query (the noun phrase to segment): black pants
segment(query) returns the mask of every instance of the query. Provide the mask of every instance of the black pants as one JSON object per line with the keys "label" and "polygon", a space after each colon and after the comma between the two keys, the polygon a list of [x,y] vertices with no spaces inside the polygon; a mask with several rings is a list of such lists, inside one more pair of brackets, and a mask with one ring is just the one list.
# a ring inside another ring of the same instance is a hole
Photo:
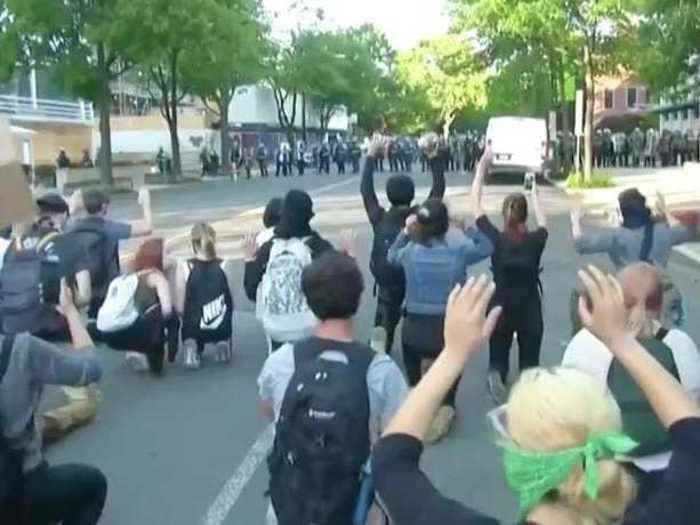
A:
{"label": "black pants", "polygon": [[297,167],[299,176],[303,176],[304,175],[305,163],[303,160],[298,160],[297,163]]}
{"label": "black pants", "polygon": [[[409,384],[412,387],[416,386],[422,377],[422,360],[432,360],[438,357],[444,346],[444,317],[407,314],[404,320],[402,331],[402,343],[404,363]],[[461,378],[461,374],[446,395],[443,401],[443,406],[455,407],[457,391]]]}
{"label": "black pants", "polygon": [[269,176],[268,175],[267,163],[264,161],[258,161],[259,166],[260,176],[264,178]]}
{"label": "black pants", "polygon": [[102,513],[107,493],[107,480],[101,471],[89,466],[73,464],[57,466],[42,465],[26,474],[23,481],[21,521],[22,525],[53,525],[57,523],[64,525],[92,525],[97,524]]}
{"label": "black pants", "polygon": [[490,348],[489,365],[491,370],[495,370],[499,372],[505,383],[509,372],[509,361],[510,351],[516,332],[519,350],[519,365],[520,371],[539,366],[540,354],[544,331],[540,299],[524,302],[519,305],[505,309],[490,339]]}
{"label": "black pants", "polygon": [[374,326],[380,326],[384,328],[386,333],[386,338],[385,353],[390,354],[393,348],[396,329],[400,321],[402,312],[402,300],[396,301],[385,300],[380,297],[378,300]]}

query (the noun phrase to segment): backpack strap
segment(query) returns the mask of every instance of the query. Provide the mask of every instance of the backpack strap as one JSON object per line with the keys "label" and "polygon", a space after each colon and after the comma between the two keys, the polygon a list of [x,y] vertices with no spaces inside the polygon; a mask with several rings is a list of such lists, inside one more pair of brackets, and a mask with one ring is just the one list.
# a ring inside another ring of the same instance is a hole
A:
{"label": "backpack strap", "polygon": [[36,251],[39,251],[51,242],[52,240],[60,235],[60,233],[56,231],[54,231],[49,233],[40,239],[36,246]]}
{"label": "backpack strap", "polygon": [[660,341],[663,342],[670,332],[667,328],[663,327],[661,327],[657,332],[654,338]]}
{"label": "backpack strap", "polygon": [[0,381],[1,383],[6,373],[9,366],[9,363],[14,345],[15,339],[15,335],[4,336],[2,347],[0,355]]}
{"label": "backpack strap", "polygon": [[640,256],[640,262],[650,262],[650,256],[653,244],[655,229],[655,225],[653,222],[649,222],[645,227],[644,236],[641,249]]}

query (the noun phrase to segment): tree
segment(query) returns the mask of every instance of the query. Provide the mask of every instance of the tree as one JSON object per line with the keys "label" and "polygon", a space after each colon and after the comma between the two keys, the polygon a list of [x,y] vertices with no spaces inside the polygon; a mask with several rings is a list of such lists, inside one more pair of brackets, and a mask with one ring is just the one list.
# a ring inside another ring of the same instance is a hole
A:
{"label": "tree", "polygon": [[[671,90],[687,85],[699,90],[700,58],[700,5],[697,1],[677,0],[638,0],[636,5],[639,10],[639,21],[637,46],[633,49],[635,64],[641,76],[653,91]],[[686,82],[695,78],[694,82]]]}
{"label": "tree", "polygon": [[112,24],[120,35],[129,31],[133,36],[126,49],[128,58],[139,65],[139,70],[146,79],[146,86],[152,96],[160,101],[160,111],[168,126],[171,144],[173,176],[182,174],[182,168],[178,130],[179,106],[186,96],[182,83],[182,65],[187,62],[186,54],[207,40],[207,36],[215,25],[215,17],[218,13],[216,0],[199,0],[193,3],[189,0],[141,0],[137,2],[130,0],[117,0],[120,13],[118,23]]}
{"label": "tree", "polygon": [[396,72],[399,82],[410,91],[414,90],[425,93],[428,102],[442,124],[444,136],[448,135],[452,125],[459,113],[469,107],[483,107],[486,102],[486,93],[485,89],[487,74],[478,61],[468,40],[457,35],[446,35],[420,43],[416,48],[398,55]]}
{"label": "tree", "polygon": [[593,113],[596,79],[605,72],[617,72],[618,67],[627,65],[622,52],[622,44],[630,35],[629,0],[451,0],[455,30],[476,32],[477,36],[487,47],[491,66],[500,69],[504,63],[541,56],[549,70],[551,78],[556,80],[557,99],[561,105],[566,97],[567,71],[573,66],[578,74],[584,78],[586,93],[584,176],[589,180],[592,172],[592,151]]}
{"label": "tree", "polygon": [[256,4],[245,0],[220,0],[213,8],[215,15],[212,19],[213,24],[204,41],[190,49],[183,57],[182,71],[183,83],[189,91],[201,97],[209,109],[219,117],[220,123],[221,154],[224,168],[227,172],[231,170],[229,109],[237,89],[244,85],[253,83],[263,78],[265,70],[264,63],[267,51],[267,44],[263,36],[263,27],[260,22]]}
{"label": "tree", "polygon": [[[298,100],[306,85],[303,56],[297,43],[299,37],[293,33],[291,46],[279,46],[276,50],[269,76],[267,80],[273,92],[275,100],[279,124],[285,131],[289,144],[294,144],[294,130],[296,123]],[[303,107],[304,113],[307,108]]]}
{"label": "tree", "polygon": [[101,144],[100,166],[102,184],[113,185],[112,168],[110,111],[112,100],[110,82],[122,74],[128,65],[123,52],[125,42],[132,37],[131,31],[121,32],[116,30],[122,12],[116,8],[117,0],[5,0],[6,6],[2,16],[7,25],[6,35],[11,35],[5,42],[15,53],[16,59],[25,67],[51,67],[56,70],[66,89],[72,93],[95,103],[99,111]]}

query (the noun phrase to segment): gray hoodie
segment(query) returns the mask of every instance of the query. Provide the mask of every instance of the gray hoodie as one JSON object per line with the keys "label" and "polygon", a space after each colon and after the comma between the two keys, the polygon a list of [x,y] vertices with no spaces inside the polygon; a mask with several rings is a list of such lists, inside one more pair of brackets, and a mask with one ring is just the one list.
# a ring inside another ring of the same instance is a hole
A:
{"label": "gray hoodie", "polygon": [[[25,451],[24,470],[28,471],[39,465],[42,460],[42,440],[40,432],[33,421],[45,385],[84,386],[99,381],[103,372],[100,363],[93,349],[76,351],[64,351],[52,344],[27,334],[21,334],[16,337],[7,371],[0,385],[0,414],[2,418],[1,431],[14,447]],[[0,334],[0,346],[5,338]]]}

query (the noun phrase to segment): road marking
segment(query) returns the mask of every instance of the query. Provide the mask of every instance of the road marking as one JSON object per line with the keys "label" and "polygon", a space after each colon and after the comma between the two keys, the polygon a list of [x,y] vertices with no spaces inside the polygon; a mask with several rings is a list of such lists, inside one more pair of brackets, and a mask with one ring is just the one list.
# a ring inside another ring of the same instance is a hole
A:
{"label": "road marking", "polygon": [[200,525],[220,525],[225,521],[231,510],[237,502],[246,486],[251,480],[260,466],[264,461],[272,446],[274,438],[274,428],[271,423],[259,436],[246,455],[244,459],[229,479],[224,485],[202,521]]}

